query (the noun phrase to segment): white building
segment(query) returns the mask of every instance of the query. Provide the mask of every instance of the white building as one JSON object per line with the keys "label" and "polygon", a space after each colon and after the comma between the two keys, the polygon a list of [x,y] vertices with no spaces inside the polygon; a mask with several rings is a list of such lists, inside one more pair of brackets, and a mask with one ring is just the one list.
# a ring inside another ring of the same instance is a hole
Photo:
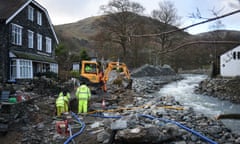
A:
{"label": "white building", "polygon": [[230,50],[225,53],[221,55],[220,60],[220,72],[221,76],[228,77],[240,76],[240,45],[236,47],[231,50]]}

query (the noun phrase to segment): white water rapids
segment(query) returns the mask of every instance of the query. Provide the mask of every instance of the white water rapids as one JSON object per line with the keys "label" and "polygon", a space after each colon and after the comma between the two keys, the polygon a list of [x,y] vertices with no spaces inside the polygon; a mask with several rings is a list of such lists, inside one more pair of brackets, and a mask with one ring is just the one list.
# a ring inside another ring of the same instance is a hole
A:
{"label": "white water rapids", "polygon": [[[205,75],[183,75],[184,79],[179,81],[170,83],[170,84],[164,86],[159,92],[160,96],[168,96],[166,95],[174,96],[176,100],[186,107],[193,107],[196,112],[199,112],[205,114],[205,115],[210,117],[214,117],[220,114],[236,113],[240,113],[240,104],[235,104],[231,103],[231,102],[218,100],[217,98],[211,97],[204,95],[196,94],[194,93],[194,89],[200,82],[201,81],[207,78],[207,76]],[[227,126],[227,127],[233,131],[233,132],[240,133],[240,120],[232,120],[227,119],[221,121]]]}

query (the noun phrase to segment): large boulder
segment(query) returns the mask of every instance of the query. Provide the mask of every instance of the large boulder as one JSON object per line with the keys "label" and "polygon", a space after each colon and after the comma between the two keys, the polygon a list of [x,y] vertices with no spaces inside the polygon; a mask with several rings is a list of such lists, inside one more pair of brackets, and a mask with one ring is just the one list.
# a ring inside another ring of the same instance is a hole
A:
{"label": "large boulder", "polygon": [[118,71],[114,70],[110,72],[108,76],[109,77],[107,83],[107,87],[108,91],[114,91],[120,89],[131,88],[131,86],[132,80],[127,78],[124,73],[116,72]]}

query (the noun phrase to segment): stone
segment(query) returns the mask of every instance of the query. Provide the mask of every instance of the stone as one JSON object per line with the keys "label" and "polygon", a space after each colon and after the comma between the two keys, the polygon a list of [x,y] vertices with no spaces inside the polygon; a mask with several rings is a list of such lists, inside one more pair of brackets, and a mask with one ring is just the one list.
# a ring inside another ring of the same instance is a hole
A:
{"label": "stone", "polygon": [[127,128],[127,121],[125,120],[118,119],[120,120],[116,120],[116,121],[111,123],[111,129],[114,130],[118,130]]}

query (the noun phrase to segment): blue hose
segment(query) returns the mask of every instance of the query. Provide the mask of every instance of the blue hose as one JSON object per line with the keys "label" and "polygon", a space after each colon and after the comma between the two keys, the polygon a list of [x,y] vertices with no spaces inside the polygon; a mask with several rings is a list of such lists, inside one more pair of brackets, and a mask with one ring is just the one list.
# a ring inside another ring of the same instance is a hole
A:
{"label": "blue hose", "polygon": [[122,117],[123,116],[105,116],[102,114],[89,114],[89,116],[97,117],[104,118],[113,118],[118,119]]}
{"label": "blue hose", "polygon": [[[211,144],[218,144],[218,143],[208,138],[193,130],[175,121],[161,118],[157,118],[159,120],[163,121],[167,123],[171,123],[176,125],[179,126],[179,127],[184,129],[190,132],[204,140]],[[151,119],[152,120],[156,118],[154,117],[150,115],[146,115],[140,114],[139,116]]]}
{"label": "blue hose", "polygon": [[64,143],[64,144],[68,144],[71,140],[82,133],[85,128],[85,123],[81,122],[77,115],[75,113],[71,112],[72,116],[76,118],[78,123],[82,125],[81,129],[79,130],[81,131],[79,131],[67,139]]}

